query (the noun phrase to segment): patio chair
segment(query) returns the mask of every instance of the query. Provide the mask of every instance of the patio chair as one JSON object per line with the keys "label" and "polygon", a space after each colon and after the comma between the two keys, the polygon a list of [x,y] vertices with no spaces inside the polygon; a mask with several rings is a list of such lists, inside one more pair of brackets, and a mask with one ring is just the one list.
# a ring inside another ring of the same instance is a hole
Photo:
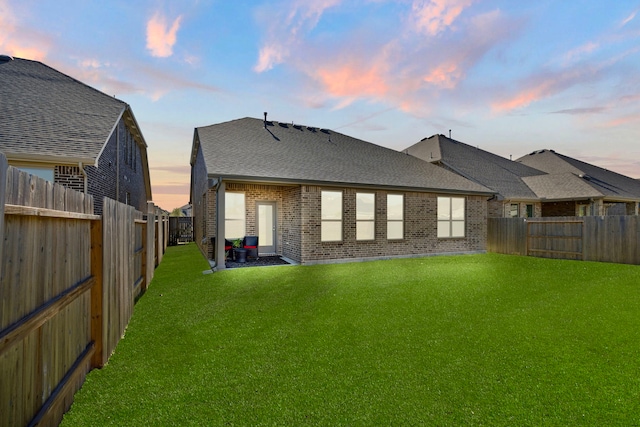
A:
{"label": "patio chair", "polygon": [[224,249],[225,253],[225,262],[229,253],[231,253],[233,259],[233,255],[232,252],[229,252],[232,250],[233,244],[232,242],[226,239],[225,240],[225,245]]}
{"label": "patio chair", "polygon": [[258,236],[245,236],[243,240],[243,245],[242,247],[247,250],[247,255],[248,257],[252,257],[256,259],[258,259]]}

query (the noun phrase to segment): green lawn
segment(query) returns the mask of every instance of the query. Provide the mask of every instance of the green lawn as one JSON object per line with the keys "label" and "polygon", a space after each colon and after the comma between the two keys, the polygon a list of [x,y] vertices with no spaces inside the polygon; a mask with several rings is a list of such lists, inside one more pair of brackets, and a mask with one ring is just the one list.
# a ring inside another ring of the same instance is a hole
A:
{"label": "green lawn", "polygon": [[512,426],[577,425],[640,425],[640,266],[540,259],[492,254],[437,257],[334,265],[238,269],[203,275],[208,265],[194,245],[169,248],[146,295],[139,301],[126,334],[107,366],[89,374],[62,426],[131,425],[369,425],[499,425]]}

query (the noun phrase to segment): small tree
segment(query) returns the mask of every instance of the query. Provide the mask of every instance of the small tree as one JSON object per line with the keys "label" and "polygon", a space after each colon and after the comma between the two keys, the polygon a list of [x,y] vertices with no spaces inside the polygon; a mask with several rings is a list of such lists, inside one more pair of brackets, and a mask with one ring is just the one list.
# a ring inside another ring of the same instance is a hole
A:
{"label": "small tree", "polygon": [[184,216],[182,211],[181,208],[177,207],[172,210],[170,214],[171,217],[182,217]]}

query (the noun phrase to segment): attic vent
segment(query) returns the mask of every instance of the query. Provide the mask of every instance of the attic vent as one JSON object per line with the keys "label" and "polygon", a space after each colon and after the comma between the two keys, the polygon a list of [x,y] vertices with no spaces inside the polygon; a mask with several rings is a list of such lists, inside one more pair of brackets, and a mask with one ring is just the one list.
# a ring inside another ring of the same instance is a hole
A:
{"label": "attic vent", "polygon": [[2,54],[1,56],[0,54],[0,64],[6,63],[14,60],[14,58],[8,55],[6,55]]}
{"label": "attic vent", "polygon": [[326,134],[330,134],[330,131],[327,129],[320,129],[320,131]]}
{"label": "attic vent", "polygon": [[280,123],[282,122],[278,123],[279,125],[280,126],[284,128],[288,128],[288,124],[286,123]]}
{"label": "attic vent", "polygon": [[317,128],[313,127],[309,127],[308,125],[307,130],[308,130],[312,132],[316,132],[317,130]]}
{"label": "attic vent", "polygon": [[298,130],[302,130],[302,126],[300,125],[293,125],[294,128]]}

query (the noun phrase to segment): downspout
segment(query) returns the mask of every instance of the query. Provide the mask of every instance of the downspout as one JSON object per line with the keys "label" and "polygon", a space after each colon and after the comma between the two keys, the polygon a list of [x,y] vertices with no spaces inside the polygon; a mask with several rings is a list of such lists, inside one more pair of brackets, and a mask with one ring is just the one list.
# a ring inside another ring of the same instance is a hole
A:
{"label": "downspout", "polygon": [[83,176],[84,184],[83,182],[84,188],[84,194],[88,194],[88,177],[86,171],[84,170],[83,163],[79,161],[78,166],[79,168],[81,173]]}

